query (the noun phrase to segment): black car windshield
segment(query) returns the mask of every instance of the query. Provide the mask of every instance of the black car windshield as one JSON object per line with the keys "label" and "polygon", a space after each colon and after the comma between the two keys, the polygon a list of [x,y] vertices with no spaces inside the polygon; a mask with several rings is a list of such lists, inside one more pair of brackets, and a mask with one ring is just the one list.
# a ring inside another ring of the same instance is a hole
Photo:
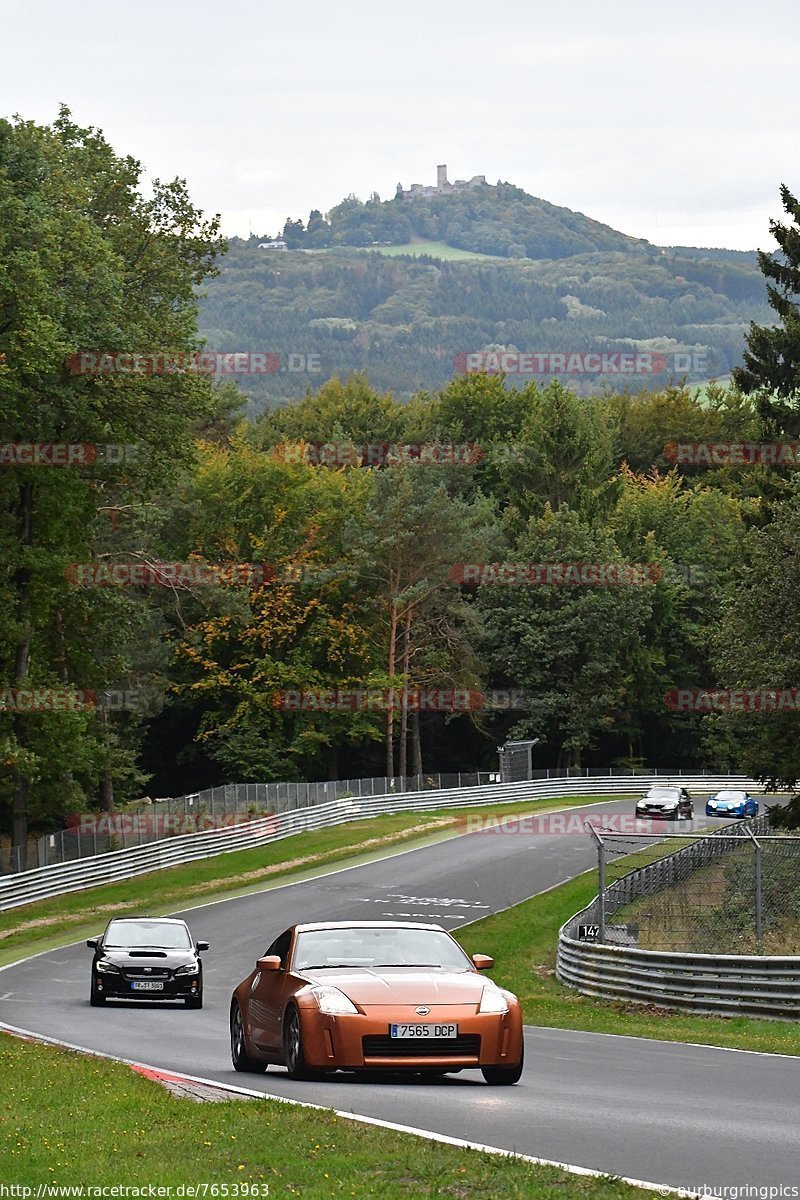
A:
{"label": "black car windshield", "polygon": [[193,946],[186,926],[180,923],[151,920],[118,920],[110,923],[103,940],[103,948],[134,948],[189,949]]}
{"label": "black car windshield", "polygon": [[354,927],[349,929],[308,930],[297,935],[293,964],[295,970],[318,968],[355,967],[377,968],[395,966],[446,968],[452,970],[472,970],[471,962],[457,944],[443,931],[406,928],[386,928]]}
{"label": "black car windshield", "polygon": [[657,786],[651,788],[647,794],[647,799],[664,799],[673,800],[678,798],[680,791],[676,788]]}

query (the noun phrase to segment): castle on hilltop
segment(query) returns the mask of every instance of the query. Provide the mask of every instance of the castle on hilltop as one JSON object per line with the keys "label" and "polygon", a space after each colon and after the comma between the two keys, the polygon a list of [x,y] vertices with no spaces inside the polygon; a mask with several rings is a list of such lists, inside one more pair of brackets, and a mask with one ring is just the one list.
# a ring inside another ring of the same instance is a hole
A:
{"label": "castle on hilltop", "polygon": [[486,179],[484,175],[476,175],[468,180],[458,180],[452,183],[447,180],[447,169],[446,164],[437,165],[437,186],[429,186],[415,183],[410,185],[408,190],[403,189],[402,184],[398,182],[396,192],[397,197],[426,196],[432,196],[451,193],[480,186],[486,186]]}

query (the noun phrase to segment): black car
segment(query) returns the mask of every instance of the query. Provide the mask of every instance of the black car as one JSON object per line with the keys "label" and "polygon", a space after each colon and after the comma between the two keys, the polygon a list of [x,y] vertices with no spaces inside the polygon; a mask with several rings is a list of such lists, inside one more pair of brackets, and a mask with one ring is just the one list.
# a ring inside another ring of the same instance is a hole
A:
{"label": "black car", "polygon": [[653,785],[643,798],[637,802],[635,812],[636,818],[692,819],[694,814],[693,804],[689,793],[686,788],[674,785]]}
{"label": "black car", "polygon": [[203,941],[194,942],[185,921],[179,919],[158,917],[112,918],[101,937],[87,940],[87,945],[95,951],[91,971],[90,1005],[101,1006],[109,999],[164,1000],[184,999],[186,1007],[200,1009],[203,1003],[203,971],[199,952],[208,949],[208,943]]}

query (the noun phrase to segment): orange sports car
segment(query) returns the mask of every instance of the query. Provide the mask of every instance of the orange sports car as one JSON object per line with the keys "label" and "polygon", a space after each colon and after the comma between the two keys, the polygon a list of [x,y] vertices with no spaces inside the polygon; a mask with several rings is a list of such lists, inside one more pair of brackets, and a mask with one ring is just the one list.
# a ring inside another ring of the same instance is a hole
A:
{"label": "orange sports car", "polygon": [[318,1078],[328,1071],[399,1070],[437,1075],[478,1067],[489,1084],[515,1084],[523,1070],[522,1016],[517,998],[478,973],[493,967],[493,960],[485,955],[468,956],[442,927],[431,924],[388,922],[298,924],[280,934],[233,993],[230,1014],[232,1060],[236,1071],[264,1071],[269,1064],[284,1064],[292,1079]]}

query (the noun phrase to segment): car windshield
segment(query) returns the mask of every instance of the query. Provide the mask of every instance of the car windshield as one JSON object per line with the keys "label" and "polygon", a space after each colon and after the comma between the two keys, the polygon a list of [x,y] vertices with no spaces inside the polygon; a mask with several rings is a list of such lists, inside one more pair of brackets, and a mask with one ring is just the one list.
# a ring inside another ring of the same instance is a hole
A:
{"label": "car windshield", "polygon": [[110,923],[103,940],[103,947],[108,948],[141,948],[190,949],[192,944],[187,927],[181,923],[177,923],[152,920],[120,920]]}
{"label": "car windshield", "polygon": [[473,969],[471,962],[457,944],[443,931],[406,928],[386,928],[355,927],[348,929],[311,930],[297,934],[293,965],[295,970],[316,968],[416,966],[465,970]]}
{"label": "car windshield", "polygon": [[746,793],[742,791],[730,790],[724,790],[717,793],[716,799],[718,800],[732,802],[739,802],[744,800]]}
{"label": "car windshield", "polygon": [[666,799],[673,800],[677,798],[679,793],[677,788],[665,787],[652,787],[647,794],[647,799]]}

